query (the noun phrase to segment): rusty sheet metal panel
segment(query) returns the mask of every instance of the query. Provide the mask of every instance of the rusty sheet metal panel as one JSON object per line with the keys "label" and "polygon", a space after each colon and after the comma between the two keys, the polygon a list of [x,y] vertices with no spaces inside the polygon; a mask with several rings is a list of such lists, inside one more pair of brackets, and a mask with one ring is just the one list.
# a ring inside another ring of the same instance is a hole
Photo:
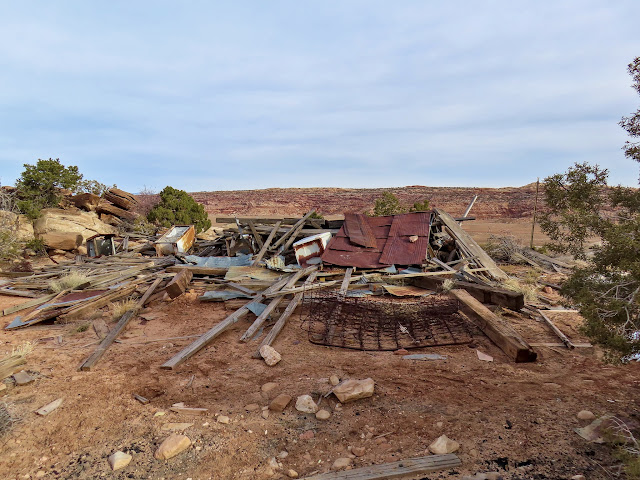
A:
{"label": "rusty sheet metal panel", "polygon": [[347,237],[335,237],[330,244],[332,249],[337,250],[352,252],[361,251],[377,251],[381,254],[384,249],[387,239],[386,237],[381,239],[376,239],[376,248],[369,249],[361,246],[352,244]]}
{"label": "rusty sheet metal panel", "polygon": [[431,216],[430,212],[421,212],[417,213],[414,213],[398,215],[394,216],[392,225],[388,236],[410,236],[414,235],[419,236],[429,236],[431,220]]}
{"label": "rusty sheet metal panel", "polygon": [[390,266],[388,265],[379,263],[380,251],[366,251],[363,247],[362,251],[354,252],[349,252],[329,249],[325,251],[322,257],[322,261],[329,264],[348,267],[365,268],[380,268]]}
{"label": "rusty sheet metal panel", "polygon": [[194,225],[174,225],[159,239],[155,243],[156,252],[158,256],[169,255],[174,255],[180,253],[186,253],[193,245],[195,241],[195,230]]}
{"label": "rusty sheet metal panel", "polygon": [[369,248],[376,248],[376,239],[373,231],[368,222],[368,217],[362,214],[346,213],[343,228],[351,243]]}
{"label": "rusty sheet metal panel", "polygon": [[426,258],[428,242],[428,237],[419,237],[417,241],[412,244],[407,236],[401,237],[389,237],[386,243],[384,251],[380,257],[379,261],[384,264],[410,265],[423,264]]}

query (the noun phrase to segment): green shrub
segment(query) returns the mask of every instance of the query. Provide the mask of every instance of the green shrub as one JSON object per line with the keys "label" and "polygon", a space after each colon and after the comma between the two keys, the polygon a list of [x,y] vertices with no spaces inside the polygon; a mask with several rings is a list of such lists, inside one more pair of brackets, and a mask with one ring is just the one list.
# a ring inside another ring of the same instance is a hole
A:
{"label": "green shrub", "polygon": [[25,246],[27,249],[31,249],[36,252],[37,255],[42,256],[46,255],[46,246],[43,240],[39,238],[34,238],[26,242]]}
{"label": "green shrub", "polygon": [[208,230],[211,226],[211,222],[202,205],[198,203],[184,191],[167,186],[160,193],[160,202],[152,208],[147,217],[149,221],[165,227],[169,227],[173,225],[183,225],[194,224],[197,233]]}
{"label": "green shrub", "polygon": [[411,208],[410,207],[409,212],[421,212],[428,211],[429,209],[430,203],[429,205],[429,200],[425,199],[421,202],[415,202]]}
{"label": "green shrub", "polygon": [[402,205],[397,197],[393,194],[389,192],[384,192],[381,198],[376,199],[373,211],[371,215],[374,216],[381,216],[394,215],[399,214],[406,213],[408,209]]}

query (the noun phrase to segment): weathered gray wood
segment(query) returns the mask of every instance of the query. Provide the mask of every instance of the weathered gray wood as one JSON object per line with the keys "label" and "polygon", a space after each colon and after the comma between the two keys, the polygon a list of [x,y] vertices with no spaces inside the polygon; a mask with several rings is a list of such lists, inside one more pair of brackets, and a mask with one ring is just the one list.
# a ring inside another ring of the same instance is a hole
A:
{"label": "weathered gray wood", "polygon": [[[273,298],[269,304],[242,336],[239,340],[245,342],[250,340],[264,323],[276,307],[280,304],[284,297],[285,296],[278,296],[280,297]],[[304,276],[306,276],[317,269],[317,266],[312,266],[297,272],[290,278],[283,288],[292,288],[298,280]]]}
{"label": "weathered gray wood", "polygon": [[551,329],[560,339],[565,346],[569,349],[573,349],[576,347],[565,334],[561,331],[559,329],[542,311],[536,310],[538,314],[542,317],[545,322]]}
{"label": "weathered gray wood", "polygon": [[6,288],[0,288],[0,295],[14,296],[32,298],[36,298],[41,296],[41,295],[33,292],[27,291],[18,290]]}
{"label": "weathered gray wood", "polygon": [[190,271],[194,275],[202,275],[223,276],[227,274],[228,268],[208,267],[201,267],[189,265],[176,265],[165,268],[168,273],[178,273],[185,270]]}
{"label": "weathered gray wood", "polygon": [[289,278],[285,278],[278,281],[245,305],[227,317],[188,346],[159,367],[165,369],[172,369],[178,366],[205,347],[210,343],[218,336],[243,317],[249,312],[248,305],[260,303],[265,298],[265,294],[281,289],[287,282]]}
{"label": "weathered gray wood", "polygon": [[115,340],[122,330],[126,327],[129,322],[136,314],[163,279],[158,277],[147,290],[142,297],[136,304],[134,308],[126,312],[120,319],[116,325],[102,341],[91,355],[80,365],[79,370],[87,371],[91,369],[100,359]]}
{"label": "weathered gray wood", "polygon": [[29,308],[38,306],[47,302],[56,297],[56,293],[51,293],[53,294],[48,294],[41,297],[23,303],[3,310],[3,316],[5,316]]}
{"label": "weathered gray wood", "polygon": [[[272,345],[278,335],[284,326],[286,322],[302,300],[305,293],[297,293],[286,308],[263,341],[262,340],[261,346],[268,345]],[[313,271],[309,276],[305,282],[305,286],[314,282],[318,271]],[[261,358],[259,349],[253,354],[253,358]]]}
{"label": "weathered gray wood", "polygon": [[184,269],[177,273],[174,277],[167,285],[165,288],[166,293],[173,299],[178,297],[184,293],[189,285],[193,276],[193,274],[190,270]]}
{"label": "weathered gray wood", "polygon": [[260,251],[256,256],[252,264],[254,266],[258,264],[264,256],[279,228],[281,224],[281,221],[278,221],[272,229],[268,237],[264,243]]}
{"label": "weathered gray wood", "polygon": [[[284,295],[297,293],[307,291],[315,290],[332,287],[342,282],[338,280],[332,280],[325,282],[301,286],[288,289],[284,289],[277,291],[266,293],[265,296],[266,298],[270,298]],[[360,279],[361,276],[350,277],[350,282],[354,282]]]}
{"label": "weathered gray wood", "polygon": [[346,269],[345,273],[339,292],[340,295],[346,295],[350,281],[353,271],[353,267],[350,267]]}
{"label": "weathered gray wood", "polygon": [[454,289],[449,293],[461,302],[461,306],[460,310],[468,316],[488,338],[502,350],[506,355],[517,363],[524,362],[531,362],[536,360],[537,354],[517,332],[510,327],[501,323],[497,316],[481,303],[473,297],[467,291],[460,289]]}
{"label": "weathered gray wood", "polygon": [[288,230],[273,246],[274,249],[277,249],[280,245],[284,244],[287,239],[296,232],[300,230],[304,225],[305,221],[316,211],[314,210],[309,212]]}
{"label": "weathered gray wood", "polygon": [[262,249],[263,245],[263,243],[262,239],[260,235],[256,230],[253,221],[249,220],[248,219],[247,223],[258,245],[258,249]]}
{"label": "weathered gray wood", "polygon": [[432,455],[407,459],[389,463],[358,468],[350,470],[336,472],[332,472],[306,477],[302,480],[382,480],[398,478],[457,467],[461,465],[460,459],[454,454],[447,454],[443,455]]}

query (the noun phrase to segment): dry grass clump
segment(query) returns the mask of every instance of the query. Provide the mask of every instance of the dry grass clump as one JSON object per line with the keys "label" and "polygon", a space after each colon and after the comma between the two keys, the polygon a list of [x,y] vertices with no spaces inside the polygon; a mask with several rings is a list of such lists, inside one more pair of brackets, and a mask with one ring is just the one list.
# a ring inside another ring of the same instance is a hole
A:
{"label": "dry grass clump", "polygon": [[79,272],[71,272],[63,276],[56,280],[49,281],[49,288],[52,292],[57,293],[61,292],[68,289],[74,289],[81,285],[87,283],[88,279],[87,275],[83,273]]}
{"label": "dry grass clump", "polygon": [[538,292],[537,288],[535,284],[524,283],[514,278],[510,278],[502,282],[502,287],[508,290],[514,291],[520,293],[524,295],[525,302],[532,303],[538,302]]}
{"label": "dry grass clump", "polygon": [[113,320],[116,320],[123,316],[127,311],[134,309],[137,303],[133,298],[129,298],[122,301],[112,303],[111,308],[111,316]]}
{"label": "dry grass clump", "polygon": [[14,373],[17,367],[26,363],[26,356],[33,351],[33,345],[31,342],[27,342],[13,349],[11,354],[0,359],[0,380],[2,380]]}
{"label": "dry grass clump", "polygon": [[512,264],[524,264],[529,263],[523,253],[523,248],[515,236],[507,235],[498,236],[494,235],[490,235],[487,242],[484,246],[484,250],[494,259],[500,261]]}
{"label": "dry grass clump", "polygon": [[440,287],[440,290],[445,293],[451,291],[454,287],[455,289],[455,282],[454,280],[449,278],[449,279],[444,280]]}

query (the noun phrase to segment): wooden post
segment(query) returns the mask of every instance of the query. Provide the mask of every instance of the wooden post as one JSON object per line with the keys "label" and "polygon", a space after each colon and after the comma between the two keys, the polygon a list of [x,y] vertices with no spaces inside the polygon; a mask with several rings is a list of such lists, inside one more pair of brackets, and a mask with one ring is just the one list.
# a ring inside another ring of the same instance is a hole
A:
{"label": "wooden post", "polygon": [[167,285],[165,289],[170,298],[174,299],[183,294],[186,290],[189,284],[192,279],[193,275],[191,271],[187,269],[184,269],[177,273],[174,277]]}
{"label": "wooden post", "polygon": [[254,266],[256,266],[264,256],[267,250],[278,230],[282,222],[283,221],[278,221],[274,226],[271,231],[268,237],[264,243],[260,251],[255,258],[252,264]]}
{"label": "wooden post", "polygon": [[537,208],[539,192],[539,176],[536,183],[536,195],[535,199],[533,217],[531,233],[530,248],[533,249],[534,245],[534,234],[537,212]]}

